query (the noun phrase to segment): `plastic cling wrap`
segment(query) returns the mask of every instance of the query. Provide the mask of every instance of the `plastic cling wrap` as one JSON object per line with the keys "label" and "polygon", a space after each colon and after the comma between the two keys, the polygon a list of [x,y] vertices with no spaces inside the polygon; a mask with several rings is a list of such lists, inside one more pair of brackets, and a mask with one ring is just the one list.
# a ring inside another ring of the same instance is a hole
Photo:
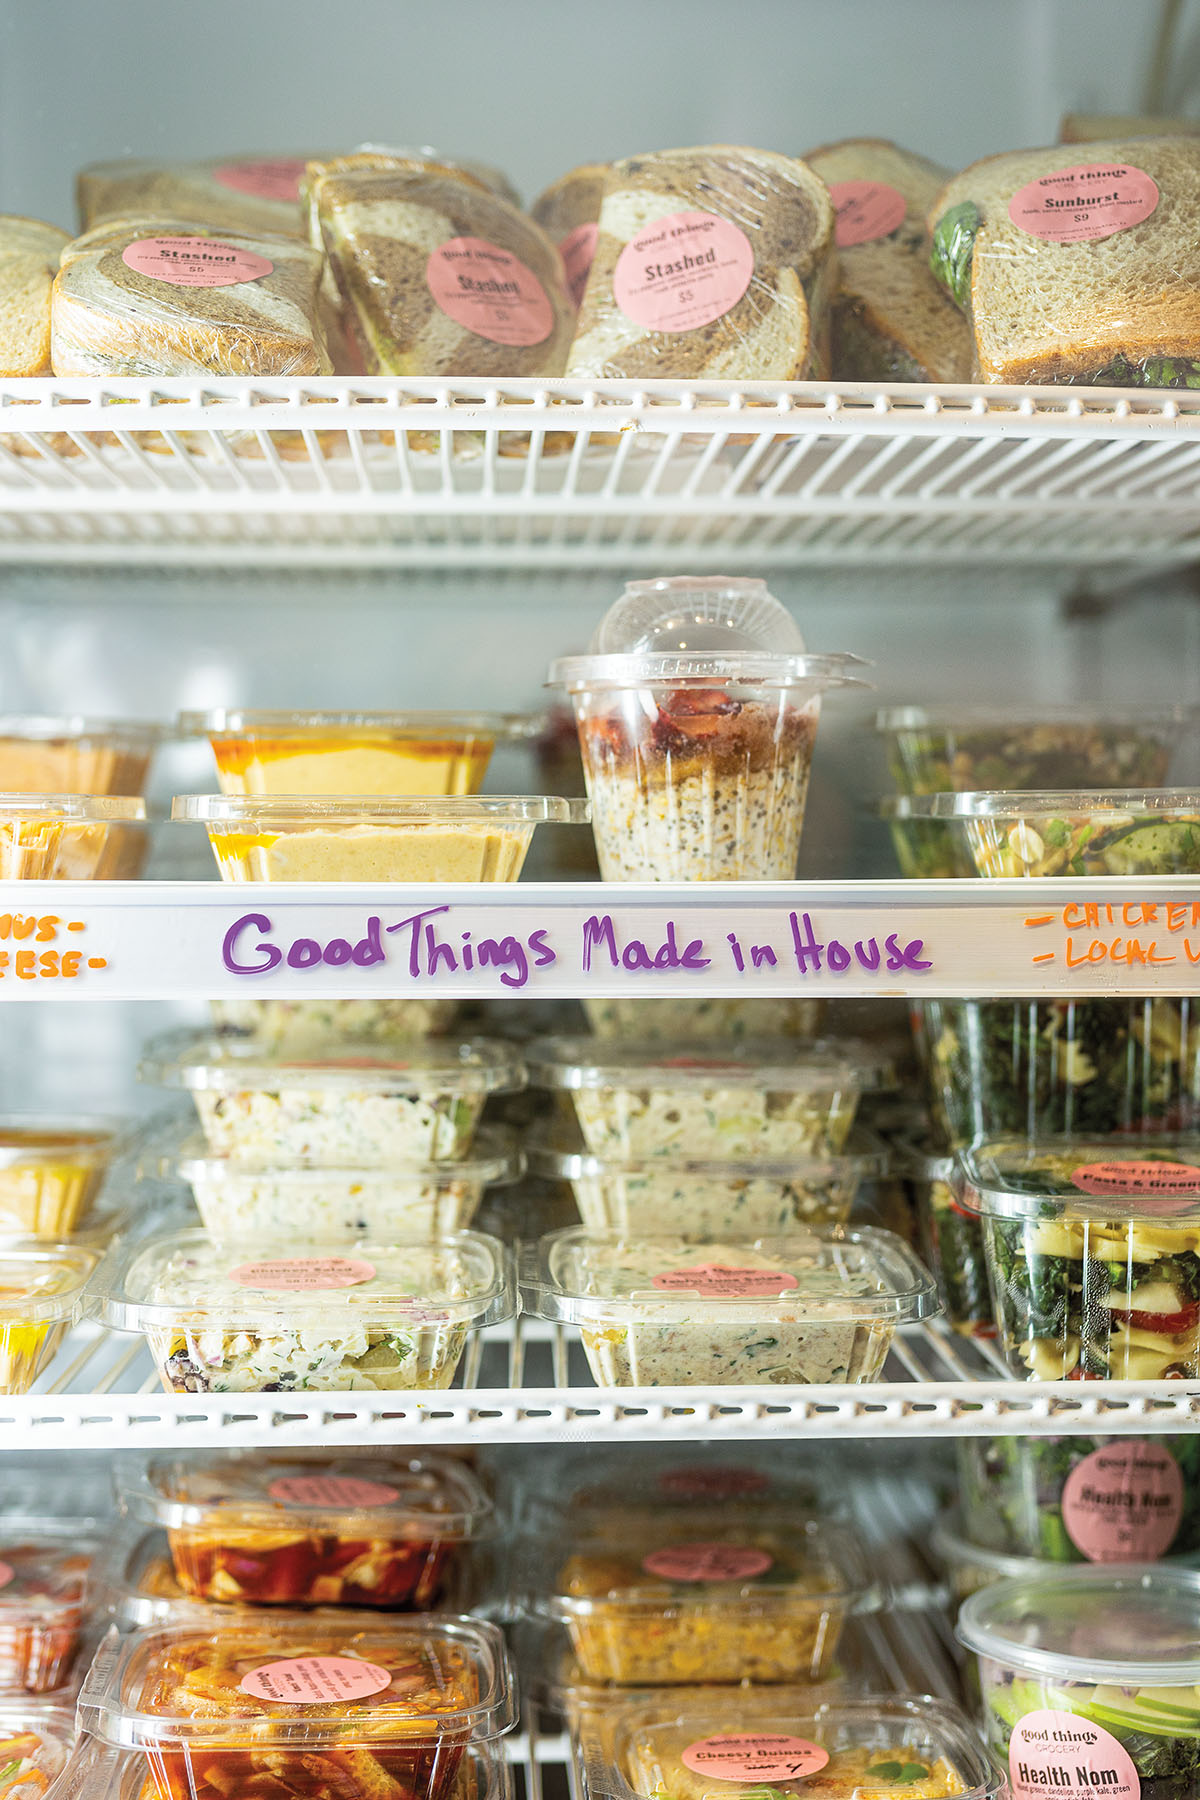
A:
{"label": "plastic cling wrap", "polygon": [[50,301],[52,284],[66,233],[40,221],[12,215],[0,215],[0,295],[4,304],[0,316],[0,379],[50,375]]}
{"label": "plastic cling wrap", "polygon": [[707,146],[634,156],[611,165],[601,205],[596,250],[566,371],[570,377],[752,379],[789,380],[827,373],[829,308],[836,279],[833,206],[823,182],[802,161],[764,151],[726,146]]}
{"label": "plastic cling wrap", "polygon": [[243,153],[191,162],[163,162],[134,158],[88,165],[77,174],[76,189],[82,230],[86,232],[101,224],[134,216],[181,217],[203,221],[211,229],[250,234],[264,233],[297,238],[303,236],[300,184],[308,155]]}
{"label": "plastic cling wrap", "polygon": [[1098,141],[1075,150],[1061,146],[1000,155],[973,164],[945,185],[929,213],[931,267],[936,277],[968,315],[974,331],[977,373],[984,382],[1181,388],[1200,387],[1200,242],[1192,225],[1200,200],[1200,140],[1175,135]]}

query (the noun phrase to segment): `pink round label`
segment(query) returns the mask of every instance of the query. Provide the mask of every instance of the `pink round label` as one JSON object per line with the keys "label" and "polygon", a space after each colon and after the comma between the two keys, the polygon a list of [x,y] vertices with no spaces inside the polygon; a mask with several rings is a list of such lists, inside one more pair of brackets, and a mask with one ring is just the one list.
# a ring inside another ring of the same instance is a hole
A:
{"label": "pink round label", "polygon": [[1069,1539],[1089,1561],[1102,1563],[1154,1561],[1166,1554],[1175,1538],[1183,1515],[1184,1485],[1181,1470],[1170,1452],[1151,1440],[1134,1438],[1104,1446],[1084,1456],[1067,1477],[1062,1496],[1062,1516]]}
{"label": "pink round label", "polygon": [[1131,1757],[1118,1740],[1099,1725],[1075,1714],[1046,1709],[1027,1713],[1014,1728],[1010,1742],[1009,1763],[1011,1788],[1016,1800],[1118,1800],[1140,1800],[1140,1780]]}
{"label": "pink round label", "polygon": [[1200,1196],[1200,1166],[1163,1161],[1110,1161],[1076,1167],[1071,1174],[1072,1184],[1089,1195],[1177,1196],[1181,1195]]}
{"label": "pink round label", "polygon": [[569,293],[576,308],[581,306],[598,239],[598,225],[594,222],[586,222],[577,226],[562,239],[558,246],[563,261]]}
{"label": "pink round label", "polygon": [[836,243],[839,248],[847,248],[890,235],[903,223],[907,212],[907,203],[900,191],[885,183],[865,180],[852,180],[831,185],[830,192],[836,215]]}
{"label": "pink round label", "polygon": [[12,1566],[0,1560],[0,1588],[9,1584],[15,1577],[15,1571]]}
{"label": "pink round label", "polygon": [[781,1734],[763,1733],[717,1735],[691,1743],[681,1753],[682,1764],[693,1772],[722,1780],[743,1782],[796,1780],[811,1776],[827,1765],[829,1753],[810,1741]]}
{"label": "pink round label", "polygon": [[715,1297],[745,1297],[774,1296],[798,1287],[797,1277],[786,1272],[712,1264],[706,1264],[659,1273],[652,1278],[652,1286],[661,1291],[693,1292]]}
{"label": "pink round label", "polygon": [[651,1552],[643,1559],[642,1567],[645,1572],[671,1581],[712,1582],[753,1578],[767,1572],[772,1567],[772,1556],[753,1546],[709,1542],[667,1547]]}
{"label": "pink round label", "polygon": [[769,1485],[767,1476],[756,1470],[733,1466],[722,1466],[710,1468],[668,1470],[660,1473],[658,1485],[663,1496],[685,1499],[720,1500],[764,1492]]}
{"label": "pink round label", "polygon": [[229,1279],[241,1285],[265,1290],[296,1291],[320,1290],[347,1287],[370,1280],[376,1273],[375,1266],[364,1260],[337,1257],[287,1258],[239,1265],[229,1270]]}
{"label": "pink round label", "polygon": [[1029,182],[1011,197],[1008,208],[1010,221],[1024,232],[1044,240],[1061,243],[1103,239],[1136,225],[1152,214],[1159,202],[1159,190],[1154,180],[1142,170],[1123,164],[1092,164],[1064,168]]}
{"label": "pink round label", "polygon": [[250,1671],[240,1683],[241,1690],[257,1699],[292,1704],[307,1704],[352,1701],[375,1695],[391,1685],[391,1672],[382,1666],[355,1658],[334,1656],[311,1656],[279,1660]]}
{"label": "pink round label", "polygon": [[301,180],[306,166],[305,160],[298,158],[267,158],[225,165],[213,171],[215,180],[226,187],[241,193],[256,197],[287,202],[299,201]]}
{"label": "pink round label", "polygon": [[426,266],[426,283],[437,306],[451,319],[475,335],[502,345],[525,347],[543,342],[554,328],[554,311],[546,290],[529,268],[503,247],[475,237],[461,237],[447,241],[432,252]]}
{"label": "pink round label", "polygon": [[747,291],[754,273],[754,251],[748,237],[734,224],[708,212],[678,212],[655,220],[629,241],[621,252],[614,272],[613,291],[619,308],[635,323],[646,329],[676,334],[699,329],[727,314]]}
{"label": "pink round label", "polygon": [[310,1476],[279,1478],[270,1484],[267,1491],[270,1497],[286,1505],[318,1508],[331,1507],[372,1508],[392,1503],[399,1498],[399,1490],[389,1485],[359,1478]]}
{"label": "pink round label", "polygon": [[224,287],[260,279],[272,272],[274,265],[269,259],[216,239],[188,237],[143,238],[127,246],[122,254],[122,261],[135,272],[172,285],[184,287]]}

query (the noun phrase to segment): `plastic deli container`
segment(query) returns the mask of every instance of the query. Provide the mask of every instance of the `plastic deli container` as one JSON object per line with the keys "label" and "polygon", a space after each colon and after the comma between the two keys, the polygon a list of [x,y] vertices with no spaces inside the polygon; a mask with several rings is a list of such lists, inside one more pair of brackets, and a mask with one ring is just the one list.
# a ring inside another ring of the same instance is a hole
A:
{"label": "plastic deli container", "polygon": [[[81,1738],[62,1778],[53,1791],[52,1800],[144,1800],[158,1791],[155,1782],[146,1782],[146,1756],[141,1750],[118,1750],[91,1737]],[[514,1788],[512,1771],[498,1742],[477,1742],[466,1746],[450,1791],[451,1800],[513,1800]],[[273,1775],[249,1792],[277,1791]],[[363,1793],[373,1793],[377,1790],[368,1786]],[[290,1786],[284,1791],[291,1793],[298,1790]]]}
{"label": "plastic deli container", "polygon": [[0,1790],[5,1800],[38,1800],[67,1767],[75,1735],[70,1710],[40,1706],[29,1707],[0,1701]]}
{"label": "plastic deli container", "polygon": [[542,726],[539,718],[516,714],[481,712],[344,712],[238,711],[183,712],[178,721],[180,736],[206,736],[213,749],[221,792],[230,795],[316,796],[349,795],[449,797],[475,794],[481,786],[496,743],[533,739]]}
{"label": "plastic deli container", "polygon": [[15,794],[72,794],[88,796],[144,795],[152,755],[166,734],[163,727],[148,722],[90,718],[79,716],[0,715],[0,790]]}
{"label": "plastic deli container", "polygon": [[818,1043],[801,1048],[786,1040],[748,1040],[731,1046],[717,1042],[703,1045],[619,1042],[582,1038],[539,1039],[526,1048],[526,1063],[532,1084],[569,1092],[586,1146],[594,1155],[622,1161],[687,1157],[714,1161],[838,1154],[844,1148],[863,1090],[891,1079],[889,1063],[857,1043]]}
{"label": "plastic deli container", "polygon": [[1194,1555],[1200,1551],[1200,1433],[1146,1437],[1102,1437],[968,1438],[957,1441],[958,1490],[965,1532],[975,1543],[998,1552],[1034,1557],[1050,1562],[1150,1562],[1166,1555]]}
{"label": "plastic deli container", "polygon": [[130,1137],[127,1122],[112,1118],[54,1117],[12,1115],[0,1116],[0,1238],[11,1235],[55,1239],[67,1237],[86,1221],[113,1160],[126,1148]]}
{"label": "plastic deli container", "polygon": [[144,1334],[167,1392],[200,1393],[442,1389],[450,1386],[468,1343],[477,1356],[479,1330],[513,1315],[503,1248],[494,1239],[472,1232],[375,1244],[367,1239],[331,1246],[288,1240],[281,1255],[280,1236],[221,1245],[199,1229],[164,1232],[129,1250],[123,1262],[110,1271],[95,1310],[112,1327]]}
{"label": "plastic deli container", "polygon": [[551,666],[548,684],[568,691],[574,706],[601,874],[606,881],[790,879],[795,872],[821,697],[828,689],[852,684],[856,657],[805,655],[803,639],[787,611],[761,582],[720,576],[631,582],[593,634],[589,655],[562,658]]}
{"label": "plastic deli container", "polygon": [[935,708],[908,706],[878,712],[875,726],[883,739],[890,774],[898,792],[905,795],[1002,790],[1061,789],[1086,786],[1156,788],[1166,784],[1173,752],[1196,738],[1200,715],[1183,708],[1158,714],[1144,710],[1098,714],[1090,710],[1058,707],[1037,709]]}
{"label": "plastic deli container", "polygon": [[717,1800],[764,1800],[764,1794],[816,1795],[825,1800],[879,1800],[950,1800],[951,1795],[990,1800],[1006,1793],[1003,1775],[985,1753],[965,1718],[948,1704],[924,1698],[879,1697],[804,1705],[804,1696],[742,1689],[696,1697],[699,1703],[671,1706],[672,1695],[638,1696],[591,1720],[572,1744],[582,1800]]}
{"label": "plastic deli container", "polygon": [[845,1495],[833,1491],[841,1476],[832,1484],[810,1464],[798,1471],[793,1458],[773,1447],[747,1443],[715,1446],[685,1443],[663,1445],[648,1443],[635,1446],[607,1445],[601,1463],[590,1450],[562,1453],[556,1461],[554,1491],[547,1495],[536,1463],[529,1491],[521,1497],[522,1511],[553,1512],[570,1533],[609,1534],[619,1541],[624,1529],[658,1529],[666,1515],[676,1524],[719,1508],[724,1522],[786,1512],[797,1522],[839,1512]]}
{"label": "plastic deli container", "polygon": [[538,824],[587,823],[586,802],[544,796],[437,798],[336,796],[307,798],[187,795],[174,798],[172,819],[205,822],[222,879],[232,882],[504,882],[517,880]]}
{"label": "plastic deli container", "polygon": [[175,1574],[185,1594],[216,1602],[380,1607],[400,1611],[428,1611],[440,1602],[448,1580],[469,1545],[492,1532],[493,1503],[463,1462],[434,1453],[418,1456],[380,1449],[366,1455],[324,1453],[288,1455],[255,1450],[211,1455],[201,1459],[159,1456],[120,1471],[119,1498],[122,1510],[166,1528]]}
{"label": "plastic deli container", "polygon": [[95,1542],[76,1531],[55,1532],[0,1519],[0,1695],[50,1693],[65,1683],[77,1651],[89,1601],[90,1572],[96,1548]]}
{"label": "plastic deli container", "polygon": [[801,1156],[774,1161],[761,1158],[715,1161],[683,1156],[624,1162],[532,1142],[528,1151],[533,1173],[570,1182],[583,1221],[591,1230],[624,1232],[639,1236],[663,1233],[701,1239],[750,1238],[781,1233],[812,1224],[844,1223],[863,1179],[884,1169],[887,1157],[881,1146],[854,1151],[852,1138],[849,1154],[826,1156]]}
{"label": "plastic deli container", "polygon": [[905,879],[950,879],[973,878],[977,873],[973,857],[963,841],[961,832],[952,821],[930,818],[920,811],[920,800],[916,802],[918,810],[914,817],[912,798],[903,795],[886,797],[879,802],[879,816],[887,822],[899,872]]}
{"label": "plastic deli container", "polygon": [[637,1239],[573,1228],[543,1236],[523,1284],[525,1308],[538,1317],[577,1324],[592,1375],[599,1386],[856,1383],[878,1379],[896,1328],[938,1311],[933,1280],[905,1244],[887,1232],[816,1227],[782,1237],[708,1244],[669,1238]]}
{"label": "plastic deli container", "polygon": [[[126,836],[145,816],[144,800],[134,797],[88,797],[69,794],[24,794],[0,791],[0,878],[32,880],[71,879],[79,880],[120,878],[125,874],[126,854],[134,839]],[[40,953],[31,945],[31,956]]]}
{"label": "plastic deli container", "polygon": [[929,1547],[935,1559],[946,1571],[953,1610],[972,1594],[999,1581],[1056,1574],[1058,1565],[1051,1561],[999,1550],[975,1543],[965,1535],[961,1515],[953,1510],[937,1520],[929,1539]]}
{"label": "plastic deli container", "polygon": [[140,1750],[161,1800],[228,1800],[235,1795],[284,1792],[334,1800],[355,1794],[451,1800],[469,1743],[492,1740],[513,1727],[516,1700],[502,1637],[491,1624],[448,1617],[370,1624],[360,1629],[316,1615],[285,1612],[248,1623],[229,1622],[210,1632],[186,1625],[144,1629],[121,1641],[113,1634],[101,1648],[85,1681],[79,1704],[79,1725],[108,1744]]}
{"label": "plastic deli container", "polygon": [[591,1030],[599,1037],[644,1042],[687,1042],[696,1038],[734,1040],[745,1038],[780,1037],[807,1039],[817,1036],[825,1009],[822,1001],[789,996],[745,998],[584,998],[582,1004]]}
{"label": "plastic deli container", "polygon": [[25,1394],[52,1360],[66,1332],[80,1315],[84,1293],[98,1262],[97,1252],[88,1246],[28,1240],[0,1241],[0,1394]]}
{"label": "plastic deli container", "polygon": [[264,1166],[296,1160],[333,1167],[390,1166],[466,1156],[487,1095],[523,1086],[524,1072],[517,1052],[505,1044],[483,1040],[446,1040],[408,1046],[403,1055],[372,1045],[339,1044],[313,1060],[270,1056],[252,1041],[171,1036],[152,1044],[138,1071],[141,1080],[191,1092],[210,1151]]}
{"label": "plastic deli container", "polygon": [[1200,872],[1200,791],[1185,789],[1108,790],[1094,789],[941,793],[911,801],[910,816],[949,822],[971,854],[978,876],[993,878],[1071,876],[1189,875]]}
{"label": "plastic deli container", "polygon": [[994,1325],[982,1228],[977,1214],[964,1207],[960,1198],[961,1172],[956,1156],[928,1153],[913,1146],[900,1150],[899,1165],[914,1191],[922,1254],[934,1274],[945,1314],[955,1330],[965,1336],[993,1337]]}
{"label": "plastic deli container", "polygon": [[838,1528],[809,1522],[783,1511],[730,1520],[718,1505],[680,1510],[666,1504],[657,1520],[638,1521],[617,1530],[586,1531],[586,1520],[553,1551],[542,1538],[535,1547],[538,1577],[529,1604],[536,1616],[562,1623],[586,1680],[661,1687],[679,1683],[823,1681],[831,1670],[844,1617],[881,1602],[858,1543]]}
{"label": "plastic deli container", "polygon": [[385,1167],[339,1168],[249,1164],[228,1155],[210,1156],[202,1139],[189,1140],[179,1153],[151,1159],[146,1171],[188,1184],[205,1227],[216,1239],[280,1236],[325,1241],[443,1233],[464,1228],[472,1222],[487,1186],[512,1182],[522,1171],[523,1159],[507,1136],[482,1129],[465,1159]]}
{"label": "plastic deli container", "polygon": [[343,1038],[362,1044],[380,1044],[391,1047],[427,1037],[443,1035],[451,1028],[460,1006],[456,999],[380,999],[301,1001],[274,999],[208,1001],[213,1029],[246,1035],[272,1051],[296,1055],[326,1048],[332,1039]]}
{"label": "plastic deli container", "polygon": [[1154,1139],[1047,1139],[1033,1144],[990,1142],[964,1153],[964,1203],[981,1213],[1000,1346],[1014,1374],[1034,1379],[1095,1378],[1146,1380],[1200,1376],[1200,1138]]}
{"label": "plastic deli container", "polygon": [[1129,1565],[1124,1568],[1075,1568],[989,1586],[966,1601],[958,1617],[958,1636],[977,1658],[987,1739],[994,1752],[1007,1763],[1014,1800],[1032,1800],[1033,1795],[1142,1796],[1147,1800],[1194,1793],[1200,1780],[1200,1574],[1160,1565]]}

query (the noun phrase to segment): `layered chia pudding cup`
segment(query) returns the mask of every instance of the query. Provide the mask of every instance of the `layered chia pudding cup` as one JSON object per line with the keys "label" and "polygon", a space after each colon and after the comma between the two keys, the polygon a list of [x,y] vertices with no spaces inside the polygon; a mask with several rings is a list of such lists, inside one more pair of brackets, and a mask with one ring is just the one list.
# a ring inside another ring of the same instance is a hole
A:
{"label": "layered chia pudding cup", "polygon": [[570,693],[575,710],[601,876],[612,881],[708,881],[790,879],[795,871],[821,696],[830,687],[849,685],[857,659],[847,656],[809,656],[792,618],[759,580],[678,577],[631,583],[595,632],[589,654],[554,662],[548,681]]}

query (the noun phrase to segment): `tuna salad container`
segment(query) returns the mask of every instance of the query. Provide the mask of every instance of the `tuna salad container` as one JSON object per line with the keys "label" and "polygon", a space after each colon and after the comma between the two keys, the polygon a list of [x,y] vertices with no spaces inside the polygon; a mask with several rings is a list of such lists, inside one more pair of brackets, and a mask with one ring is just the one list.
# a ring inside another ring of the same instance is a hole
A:
{"label": "tuna salad container", "polygon": [[1028,1143],[987,1142],[964,1154],[964,1201],[981,1215],[1000,1346],[1013,1373],[1028,1379],[1105,1378],[1141,1381],[1200,1376],[1200,1139],[1064,1138]]}
{"label": "tuna salad container", "polygon": [[809,656],[792,617],[761,581],[716,576],[667,578],[630,583],[597,628],[587,655],[560,659],[551,666],[548,685],[567,691],[574,705],[601,876],[608,881],[789,880],[795,872],[821,697],[831,688],[853,685],[858,659],[845,655]]}
{"label": "tuna salad container", "polygon": [[330,881],[372,883],[508,882],[517,880],[538,824],[587,823],[587,802],[542,796],[443,798],[333,796],[329,797],[186,795],[174,798],[171,817],[176,820],[204,822],[221,877],[228,882],[291,882]]}
{"label": "tuna salad container", "polygon": [[62,1116],[0,1115],[0,1240],[12,1236],[61,1240],[98,1221],[96,1202],[111,1165],[128,1147],[132,1137],[127,1120]]}
{"label": "tuna salad container", "polygon": [[490,712],[320,712],[216,710],[180,714],[177,730],[182,737],[207,737],[213,750],[221,792],[228,795],[316,796],[349,795],[450,797],[477,794],[497,743],[535,739],[543,723],[538,717]]}
{"label": "tuna salad container", "polygon": [[1153,1562],[1162,1557],[1200,1554],[1200,1434],[1154,1436],[965,1438],[957,1441],[958,1491],[965,1533],[976,1544],[999,1552],[1034,1557],[1050,1562]]}
{"label": "tuna salad container", "polygon": [[536,1616],[563,1625],[584,1678],[590,1681],[658,1687],[700,1682],[817,1682],[829,1677],[844,1618],[882,1602],[857,1540],[839,1528],[803,1520],[786,1511],[761,1510],[753,1519],[725,1517],[719,1505],[681,1510],[666,1504],[659,1516],[609,1530],[580,1521],[553,1549],[542,1536],[527,1548],[532,1568],[526,1607]]}
{"label": "tuna salad container", "polygon": [[481,1329],[513,1315],[504,1249],[495,1239],[473,1232],[376,1244],[367,1239],[334,1247],[288,1240],[289,1255],[278,1255],[280,1237],[219,1245],[200,1229],[166,1231],[128,1250],[122,1262],[110,1270],[93,1310],[114,1329],[144,1333],[166,1392],[195,1393],[445,1389],[451,1385],[468,1345],[467,1385],[474,1375]]}
{"label": "tuna salad container", "polygon": [[0,1394],[25,1394],[51,1362],[68,1330],[80,1316],[85,1292],[98,1264],[98,1252],[92,1247],[25,1239],[0,1242]]}
{"label": "tuna salad container", "polygon": [[1130,1565],[1124,1568],[1075,1568],[993,1584],[966,1601],[958,1617],[958,1637],[977,1659],[987,1740],[994,1753],[1007,1764],[1014,1800],[1052,1795],[1083,1800],[1190,1800],[1200,1786],[1200,1574],[1163,1565]]}
{"label": "tuna salad container", "polygon": [[331,1167],[387,1166],[465,1157],[487,1096],[524,1086],[524,1071],[515,1049],[489,1040],[446,1040],[408,1046],[402,1055],[374,1045],[338,1044],[314,1059],[272,1057],[251,1041],[174,1034],[152,1043],[138,1070],[140,1080],[191,1093],[210,1152],[261,1166],[297,1161]]}
{"label": "tuna salad container", "polygon": [[598,1037],[643,1042],[686,1042],[695,1038],[730,1040],[779,1037],[809,1039],[817,1036],[824,1012],[823,1001],[788,996],[745,999],[717,997],[705,998],[583,998],[582,1004],[590,1028]]}
{"label": "tuna salad container", "polygon": [[922,1255],[933,1272],[947,1320],[958,1334],[976,1337],[995,1336],[983,1235],[978,1215],[961,1205],[961,1170],[956,1157],[910,1146],[901,1148],[896,1162],[914,1192]]}
{"label": "tuna salad container", "polygon": [[75,1737],[74,1723],[69,1709],[44,1706],[26,1706],[0,1701],[0,1790],[5,1800],[39,1800],[67,1767]]}
{"label": "tuna salad container", "polygon": [[207,1630],[191,1625],[153,1627],[105,1640],[88,1674],[79,1701],[79,1726],[105,1743],[142,1752],[144,1773],[162,1800],[231,1800],[232,1795],[274,1794],[304,1795],[306,1800],[346,1800],[346,1795],[410,1796],[412,1800],[451,1800],[470,1743],[495,1739],[512,1728],[516,1714],[515,1692],[501,1634],[490,1624],[450,1616],[355,1625],[356,1620],[283,1612]]}
{"label": "tuna salad container", "polygon": [[837,1154],[844,1150],[862,1091],[891,1082],[891,1062],[868,1047],[851,1041],[798,1045],[786,1040],[747,1040],[731,1045],[715,1042],[703,1045],[619,1042],[581,1038],[536,1039],[525,1051],[531,1084],[569,1092],[586,1146],[595,1156],[627,1162],[688,1157],[716,1161]]}
{"label": "tuna salad container", "polygon": [[296,1001],[277,999],[242,1000],[214,999],[208,1002],[214,1030],[251,1037],[264,1048],[284,1054],[318,1053],[340,1037],[360,1044],[384,1045],[390,1048],[424,1038],[444,1035],[453,1024],[460,1007],[454,999],[415,999]]}
{"label": "tuna salad container", "polygon": [[493,1503],[469,1468],[457,1458],[379,1448],[369,1453],[236,1451],[191,1458],[163,1455],[124,1465],[117,1474],[121,1511],[165,1528],[175,1576],[185,1595],[220,1603],[384,1608],[395,1611],[428,1611],[443,1603],[446,1589],[471,1546],[494,1532]]}
{"label": "tuna salad container", "polygon": [[781,1237],[706,1244],[681,1239],[624,1237],[580,1227],[551,1233],[541,1240],[523,1281],[524,1307],[536,1317],[577,1325],[592,1376],[599,1387],[755,1384],[852,1384],[878,1380],[896,1328],[938,1312],[934,1282],[906,1245],[887,1232],[819,1227]]}
{"label": "tuna salad container", "polygon": [[973,858],[977,875],[990,878],[1073,876],[1193,875],[1200,871],[1200,791],[1182,788],[1123,790],[1094,789],[940,793],[910,801],[911,817],[949,822]]}
{"label": "tuna salad container", "polygon": [[217,1239],[278,1237],[281,1242],[296,1238],[330,1243],[370,1237],[436,1235],[470,1225],[489,1186],[511,1183],[522,1171],[523,1159],[508,1136],[486,1129],[478,1132],[471,1150],[463,1159],[360,1168],[248,1163],[232,1155],[210,1156],[202,1139],[189,1139],[178,1153],[149,1159],[144,1172],[188,1184],[205,1228]]}
{"label": "tuna salad container", "polygon": [[87,797],[69,794],[24,794],[0,791],[0,878],[31,880],[73,879],[80,880],[119,878],[124,872],[119,848],[130,841],[121,835],[145,819],[145,804],[140,797]]}
{"label": "tuna salad container", "polygon": [[1064,707],[1003,709],[906,706],[878,712],[876,722],[896,792],[906,795],[1003,790],[1038,790],[1095,787],[1156,789],[1166,784],[1175,753],[1195,743],[1200,730],[1200,713],[1180,708],[1157,714],[1142,708],[1125,714]]}
{"label": "tuna salad container", "polygon": [[57,1532],[43,1525],[24,1526],[20,1521],[0,1521],[0,1658],[0,1695],[49,1693],[61,1687],[69,1677],[91,1600],[91,1571],[98,1544],[68,1526]]}
{"label": "tuna salad container", "polygon": [[805,1800],[949,1800],[955,1796],[994,1800],[1006,1793],[1003,1777],[958,1709],[928,1698],[880,1697],[826,1701],[787,1691],[711,1690],[673,1705],[670,1693],[635,1696],[605,1714],[592,1714],[573,1735],[572,1751],[581,1800],[766,1800],[803,1796]]}
{"label": "tuna salad container", "polygon": [[164,727],[148,722],[90,718],[79,716],[0,715],[0,790],[15,794],[70,794],[99,797],[144,795],[153,754],[166,735]]}

